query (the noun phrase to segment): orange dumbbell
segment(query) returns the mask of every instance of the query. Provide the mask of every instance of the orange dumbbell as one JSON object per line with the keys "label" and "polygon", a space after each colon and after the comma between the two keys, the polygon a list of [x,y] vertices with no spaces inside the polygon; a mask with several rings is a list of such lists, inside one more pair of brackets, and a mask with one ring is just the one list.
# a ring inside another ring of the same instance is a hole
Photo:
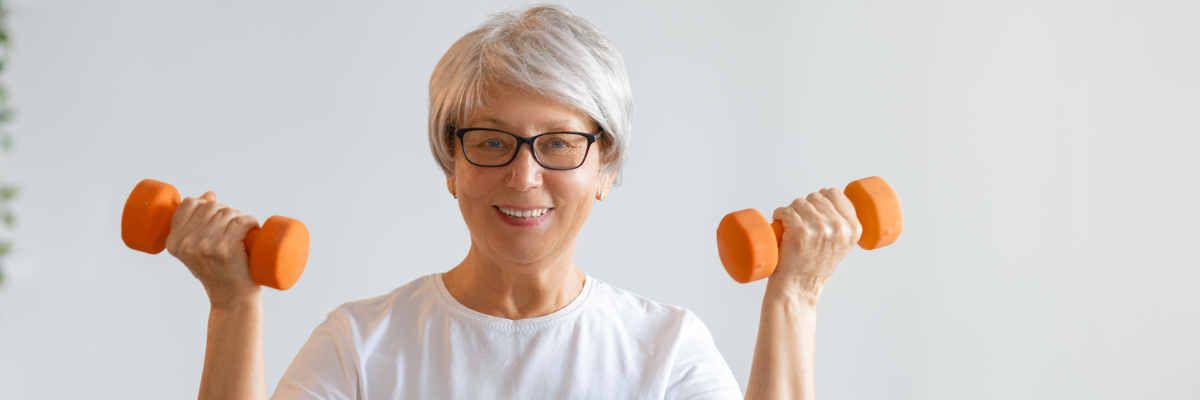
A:
{"label": "orange dumbbell", "polygon": [[[256,283],[284,291],[293,286],[303,272],[309,253],[309,233],[305,225],[297,220],[280,216],[272,216],[259,228],[252,228],[243,240],[248,255],[251,276]],[[123,210],[121,229],[124,242],[130,248],[152,254],[160,253],[165,247],[166,240],[170,231],[172,218],[181,201],[178,191],[171,185],[153,180],[147,179],[140,182],[129,196]]]}
{"label": "orange dumbbell", "polygon": [[[725,269],[734,280],[741,283],[746,283],[770,276],[774,271],[778,262],[780,241],[783,228],[779,220],[769,223],[756,209],[747,209],[728,214],[721,221],[717,230],[718,251]],[[870,250],[889,245],[896,241],[902,231],[902,214],[898,197],[888,183],[877,175],[852,182],[845,188],[844,193],[854,205],[857,217],[862,226],[862,234],[858,243],[863,249]]]}

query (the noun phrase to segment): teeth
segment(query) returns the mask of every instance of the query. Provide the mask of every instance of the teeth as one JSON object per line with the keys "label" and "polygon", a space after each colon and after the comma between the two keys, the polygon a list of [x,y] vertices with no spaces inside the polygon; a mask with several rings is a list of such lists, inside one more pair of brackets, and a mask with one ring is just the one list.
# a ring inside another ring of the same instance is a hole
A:
{"label": "teeth", "polygon": [[506,209],[507,208],[497,207],[503,213],[510,216],[520,218],[534,218],[539,217],[543,215],[550,210],[548,208],[533,210],[522,211]]}

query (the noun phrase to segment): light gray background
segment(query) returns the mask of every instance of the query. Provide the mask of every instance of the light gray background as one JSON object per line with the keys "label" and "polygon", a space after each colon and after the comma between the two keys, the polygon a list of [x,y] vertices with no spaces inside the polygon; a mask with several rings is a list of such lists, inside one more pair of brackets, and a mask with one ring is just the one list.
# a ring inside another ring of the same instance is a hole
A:
{"label": "light gray background", "polygon": [[[1027,1],[567,2],[609,34],[627,61],[638,110],[632,154],[623,185],[597,206],[580,239],[576,261],[591,275],[659,302],[691,308],[705,321],[744,389],[749,372],[764,284],[737,285],[724,274],[715,251],[714,228],[724,213],[752,206],[766,213],[810,192],[874,174],[888,178],[903,200],[907,230],[894,246],[872,252],[856,250],[844,261],[822,297],[817,345],[818,391],[825,399],[1194,399],[1200,397],[1200,257],[1197,252],[1200,193],[1200,1]],[[9,282],[0,289],[0,398],[189,398],[198,389],[208,305],[203,289],[176,259],[129,251],[119,239],[120,208],[133,185],[145,177],[173,183],[188,197],[214,189],[222,202],[261,218],[276,214],[302,219],[314,235],[307,271],[292,291],[265,293],[266,373],[270,390],[318,322],[338,304],[384,293],[417,277],[450,268],[466,254],[468,233],[425,144],[427,76],[449,45],[493,13],[517,4],[505,1],[413,3],[390,1],[24,1],[11,3],[12,61],[3,76],[18,112],[15,153],[2,164],[4,178],[21,186],[16,252],[8,261]]]}

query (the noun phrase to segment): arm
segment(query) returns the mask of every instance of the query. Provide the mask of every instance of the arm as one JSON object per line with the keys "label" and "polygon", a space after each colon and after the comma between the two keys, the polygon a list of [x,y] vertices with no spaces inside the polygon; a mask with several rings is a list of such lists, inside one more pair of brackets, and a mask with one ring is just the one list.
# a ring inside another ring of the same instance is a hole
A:
{"label": "arm", "polygon": [[222,304],[213,303],[210,311],[205,356],[200,388],[199,399],[265,399],[265,388],[264,357],[262,333],[262,305],[260,288],[247,298]]}
{"label": "arm", "polygon": [[745,399],[815,399],[814,364],[815,360],[816,304],[803,301],[777,280],[769,280],[762,305],[759,329]]}
{"label": "arm", "polygon": [[821,293],[837,266],[861,236],[861,228],[852,205],[839,189],[823,189],[803,199],[797,199],[789,205],[775,210],[774,219],[782,221],[783,229],[778,266],[769,279],[762,306],[759,330],[745,399],[815,399],[815,360],[816,308]]}
{"label": "arm", "polygon": [[199,393],[199,399],[266,399],[262,329],[262,307],[261,288],[251,279],[248,268],[248,258],[243,242],[247,232],[258,224],[255,219],[216,203],[215,193],[209,192],[198,198],[188,198],[183,200],[172,219],[172,226],[166,242],[168,251],[182,262],[203,285],[210,301],[210,308],[205,357]]}

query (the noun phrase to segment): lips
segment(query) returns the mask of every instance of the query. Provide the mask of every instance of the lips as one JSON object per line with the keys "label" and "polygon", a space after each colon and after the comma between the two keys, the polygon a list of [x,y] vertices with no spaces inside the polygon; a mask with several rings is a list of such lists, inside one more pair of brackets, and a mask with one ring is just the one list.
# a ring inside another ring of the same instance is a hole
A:
{"label": "lips", "polygon": [[500,219],[510,226],[521,227],[534,227],[539,225],[547,219],[553,212],[554,208],[538,207],[493,206]]}
{"label": "lips", "polygon": [[498,210],[505,215],[517,218],[536,218],[541,216],[550,211],[550,208],[520,209],[509,208],[501,206],[497,206]]}

